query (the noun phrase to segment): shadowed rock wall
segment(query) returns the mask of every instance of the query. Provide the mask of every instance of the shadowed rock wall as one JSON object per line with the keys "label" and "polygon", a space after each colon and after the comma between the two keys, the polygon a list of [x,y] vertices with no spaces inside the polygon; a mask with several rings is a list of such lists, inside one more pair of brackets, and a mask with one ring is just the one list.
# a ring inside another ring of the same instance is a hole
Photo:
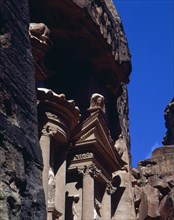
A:
{"label": "shadowed rock wall", "polygon": [[2,0],[0,3],[0,220],[9,219],[40,219],[44,220],[46,215],[41,177],[42,167],[42,160],[41,153],[38,141],[36,103],[34,73],[30,45],[28,37],[28,30],[29,18],[27,1],[13,1],[15,0],[7,1]]}

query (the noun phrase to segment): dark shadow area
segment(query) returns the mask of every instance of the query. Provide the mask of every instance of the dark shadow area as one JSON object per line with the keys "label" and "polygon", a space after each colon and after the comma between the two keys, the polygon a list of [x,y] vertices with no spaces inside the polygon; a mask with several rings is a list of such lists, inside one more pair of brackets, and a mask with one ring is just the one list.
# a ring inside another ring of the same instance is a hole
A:
{"label": "dark shadow area", "polygon": [[126,188],[125,187],[121,187],[120,184],[121,184],[121,180],[120,175],[119,177],[118,175],[114,177],[113,182],[113,186],[117,188],[114,194],[112,194],[111,199],[111,216],[113,217],[117,209],[118,205],[121,200],[121,198]]}

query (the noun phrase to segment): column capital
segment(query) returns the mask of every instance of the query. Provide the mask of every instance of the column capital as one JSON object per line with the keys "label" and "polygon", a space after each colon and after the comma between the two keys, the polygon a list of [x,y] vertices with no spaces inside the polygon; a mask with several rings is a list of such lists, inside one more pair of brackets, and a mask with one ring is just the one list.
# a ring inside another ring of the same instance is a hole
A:
{"label": "column capital", "polygon": [[[47,122],[46,124],[50,126],[50,134],[57,142],[57,143],[62,145],[67,144],[68,141],[70,137],[71,131],[76,127],[79,122],[80,118],[80,113],[78,107],[76,107],[74,101],[72,100],[66,100],[66,99],[64,94],[57,94],[51,90],[43,88],[38,88],[37,90],[38,108],[38,112],[42,114],[39,114],[44,117]],[[43,119],[41,116],[39,122],[41,124],[43,123]]]}
{"label": "column capital", "polygon": [[101,170],[96,167],[95,164],[91,164],[89,165],[85,165],[82,167],[76,169],[78,169],[78,173],[83,175],[84,177],[88,175],[89,175],[94,178],[96,178],[100,175],[101,171]]}
{"label": "column capital", "polygon": [[41,135],[43,136],[50,137],[50,126],[46,124],[47,125],[44,125],[41,131]]}
{"label": "column capital", "polygon": [[108,194],[109,195],[113,194],[116,190],[116,186],[115,188],[109,180],[106,184],[106,191]]}
{"label": "column capital", "polygon": [[66,128],[62,126],[63,125],[56,123],[58,124],[56,124],[48,118],[47,122],[46,123],[43,127],[41,131],[41,136],[43,136],[55,139],[57,142],[58,143],[63,144],[67,143],[68,137],[69,137],[69,133]]}

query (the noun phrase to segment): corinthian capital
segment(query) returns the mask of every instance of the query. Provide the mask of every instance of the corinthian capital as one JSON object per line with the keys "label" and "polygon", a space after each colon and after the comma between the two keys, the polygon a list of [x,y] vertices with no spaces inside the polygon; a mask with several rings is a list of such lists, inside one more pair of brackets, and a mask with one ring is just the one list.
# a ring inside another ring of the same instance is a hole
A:
{"label": "corinthian capital", "polygon": [[106,187],[106,191],[109,195],[113,194],[116,190],[116,186],[115,188],[110,181],[108,182],[107,182]]}
{"label": "corinthian capital", "polygon": [[42,129],[41,133],[43,137],[44,136],[50,136],[50,126],[49,125],[45,125]]}
{"label": "corinthian capital", "polygon": [[101,170],[97,168],[94,164],[90,164],[92,165],[83,165],[85,166],[81,168],[77,168],[80,175],[81,174],[84,176],[89,175],[94,178],[96,178],[100,175],[101,171]]}

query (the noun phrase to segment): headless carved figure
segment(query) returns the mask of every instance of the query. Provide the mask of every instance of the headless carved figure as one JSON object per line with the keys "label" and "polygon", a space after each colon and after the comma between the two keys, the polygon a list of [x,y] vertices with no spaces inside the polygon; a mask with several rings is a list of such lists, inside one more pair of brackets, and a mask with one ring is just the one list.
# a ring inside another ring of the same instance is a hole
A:
{"label": "headless carved figure", "polygon": [[51,204],[54,205],[55,199],[55,178],[54,173],[52,168],[50,166],[49,172],[48,187],[48,204],[51,205]]}
{"label": "headless carved figure", "polygon": [[30,37],[31,36],[33,36],[40,40],[42,42],[46,43],[46,42],[49,38],[50,31],[46,25],[42,23],[30,23],[29,30]]}

